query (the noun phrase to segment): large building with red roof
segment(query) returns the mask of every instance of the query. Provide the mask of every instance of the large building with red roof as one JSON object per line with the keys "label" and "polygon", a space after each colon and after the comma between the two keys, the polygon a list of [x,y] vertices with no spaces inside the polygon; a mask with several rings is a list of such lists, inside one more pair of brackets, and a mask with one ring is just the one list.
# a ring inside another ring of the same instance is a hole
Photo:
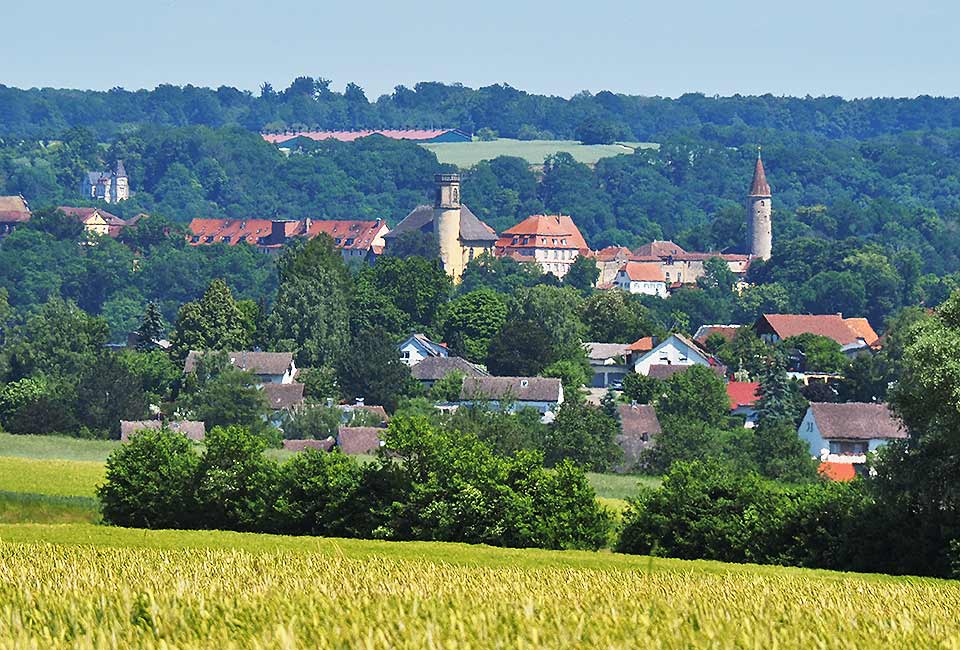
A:
{"label": "large building with red roof", "polygon": [[749,255],[708,252],[688,252],[674,242],[656,240],[635,249],[629,259],[634,262],[651,263],[658,264],[663,271],[668,286],[675,287],[695,284],[705,273],[704,263],[715,256],[726,262],[731,271],[740,278],[744,277],[749,267],[751,257]]}
{"label": "large building with red roof", "polygon": [[569,215],[532,215],[502,233],[495,246],[495,255],[511,257],[519,261],[538,264],[545,273],[550,273],[559,278],[563,278],[578,255],[589,255],[591,252],[583,236]]}
{"label": "large building with red roof", "polygon": [[833,340],[840,345],[843,351],[849,355],[869,350],[878,346],[878,336],[865,318],[845,318],[840,314],[803,314],[763,314],[754,325],[754,329],[761,339],[769,343],[775,343],[791,337],[806,334],[819,335]]}
{"label": "large building with red roof", "polygon": [[277,251],[292,238],[313,239],[322,233],[328,235],[346,259],[356,259],[370,262],[383,251],[385,234],[389,231],[384,220],[320,220],[307,218],[302,220],[234,219],[193,219],[189,226],[188,243],[193,246],[219,244],[233,245],[246,244],[257,246],[263,252]]}

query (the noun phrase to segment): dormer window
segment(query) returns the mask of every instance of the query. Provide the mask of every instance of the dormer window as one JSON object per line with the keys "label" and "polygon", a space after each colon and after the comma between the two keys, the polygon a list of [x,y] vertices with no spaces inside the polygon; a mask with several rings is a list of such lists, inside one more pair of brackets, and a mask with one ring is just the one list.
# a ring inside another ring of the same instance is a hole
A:
{"label": "dormer window", "polygon": [[527,388],[529,383],[527,379],[521,379],[520,384],[521,388]]}

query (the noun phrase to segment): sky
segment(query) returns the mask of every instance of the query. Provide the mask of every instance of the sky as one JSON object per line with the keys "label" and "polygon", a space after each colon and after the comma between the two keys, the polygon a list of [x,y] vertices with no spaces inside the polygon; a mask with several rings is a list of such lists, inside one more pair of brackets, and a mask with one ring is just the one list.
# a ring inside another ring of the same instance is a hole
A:
{"label": "sky", "polygon": [[862,97],[960,94],[960,44],[955,27],[960,21],[960,2],[923,0],[658,1],[487,0],[470,3],[429,0],[337,2],[318,0],[99,0],[90,3],[73,0],[2,0],[3,37],[0,41],[0,83],[8,86],[104,89],[119,86],[129,89],[152,88],[161,83],[238,87],[256,91],[265,80],[280,90],[300,75],[328,78],[339,91],[350,81],[362,86],[371,100],[401,84],[411,87],[419,81],[459,82],[472,88],[501,82],[531,92],[568,97],[583,90],[676,97],[686,92]]}

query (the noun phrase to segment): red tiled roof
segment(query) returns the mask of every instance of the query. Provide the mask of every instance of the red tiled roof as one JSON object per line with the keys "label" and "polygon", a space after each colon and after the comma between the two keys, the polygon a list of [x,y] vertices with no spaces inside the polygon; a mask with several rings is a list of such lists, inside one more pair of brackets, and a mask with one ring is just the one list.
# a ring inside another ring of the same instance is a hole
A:
{"label": "red tiled roof", "polygon": [[[832,339],[842,346],[856,342],[860,334],[850,326],[847,321],[860,319],[844,319],[840,314],[806,315],[782,314],[763,314],[757,324],[759,327],[765,321],[774,333],[782,339],[807,333],[823,336]],[[875,341],[877,336],[873,333],[873,340]],[[858,322],[858,329],[863,326]]]}
{"label": "red tiled roof", "polygon": [[822,462],[818,468],[818,474],[832,481],[837,481],[842,482],[851,481],[856,478],[856,471],[853,463]]}
{"label": "red tiled roof", "polygon": [[598,261],[605,262],[615,261],[619,259],[626,259],[631,255],[631,251],[627,248],[622,246],[608,246],[594,253],[594,256]]}
{"label": "red tiled roof", "polygon": [[[373,246],[373,242],[382,235],[381,231],[385,230],[385,223],[380,219],[364,221],[360,220],[317,220],[311,219],[305,235],[311,239],[323,233],[333,238],[338,248],[355,249],[365,250]],[[378,243],[382,246],[382,238]]]}
{"label": "red tiled roof", "polygon": [[376,134],[392,139],[405,140],[430,140],[456,130],[452,129],[382,129],[380,130],[333,131],[308,131],[280,134],[261,134],[263,139],[273,144],[279,144],[298,137],[303,137],[317,141],[332,139],[344,142],[350,142],[365,137]]}
{"label": "red tiled roof", "polygon": [[766,197],[771,197],[771,189],[766,179],[762,160],[758,153],[752,184],[749,196]]}
{"label": "red tiled roof", "polygon": [[[576,249],[585,252],[589,249],[582,235],[570,216],[566,215],[531,215],[516,225],[504,231],[496,244],[498,249],[512,247],[545,248]],[[519,238],[516,243],[513,238]]]}
{"label": "red tiled roof", "polygon": [[863,339],[868,345],[873,346],[880,340],[878,336],[866,318],[858,317],[854,318],[844,318],[843,321],[858,337]]}
{"label": "red tiled roof", "polygon": [[652,350],[654,346],[653,337],[647,336],[649,337],[643,337],[628,346],[627,350],[631,352],[648,352]]}
{"label": "red tiled roof", "polygon": [[665,282],[665,276],[662,267],[657,263],[634,262],[632,261],[626,263],[620,271],[626,274],[631,281],[660,282]]}
{"label": "red tiled roof", "polygon": [[732,410],[742,407],[754,406],[759,397],[759,391],[760,385],[756,382],[745,382],[731,381],[726,384],[726,391],[729,398]]}
{"label": "red tiled roof", "polygon": [[[268,219],[213,219],[199,218],[191,220],[188,231],[195,237],[199,237],[199,241],[187,241],[193,245],[199,245],[219,243],[226,243],[230,245],[241,243],[257,244],[260,237],[268,237],[272,230],[272,222]],[[224,241],[225,236],[228,240]]]}

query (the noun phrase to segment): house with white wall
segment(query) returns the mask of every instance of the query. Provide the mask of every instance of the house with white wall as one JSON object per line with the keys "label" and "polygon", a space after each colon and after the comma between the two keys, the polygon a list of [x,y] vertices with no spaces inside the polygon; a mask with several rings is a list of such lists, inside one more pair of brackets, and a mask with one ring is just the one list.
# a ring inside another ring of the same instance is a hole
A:
{"label": "house with white wall", "polygon": [[654,295],[664,298],[668,296],[665,274],[659,264],[650,262],[630,262],[625,263],[615,277],[613,285],[632,294]]}
{"label": "house with white wall", "polygon": [[[231,365],[239,369],[255,374],[259,385],[270,384],[292,384],[298,372],[291,352],[229,351],[226,354]],[[205,352],[191,350],[188,354],[184,366],[184,373],[188,374],[195,371],[199,359]]]}
{"label": "house with white wall", "polygon": [[632,355],[628,363],[632,371],[644,375],[648,375],[651,367],[655,365],[672,365],[685,366],[698,364],[717,368],[720,364],[712,356],[702,350],[694,343],[682,335],[672,334],[658,343],[649,351],[645,353]]}
{"label": "house with white wall", "polygon": [[465,378],[457,406],[468,406],[482,404],[493,410],[504,410],[511,413],[527,408],[533,408],[542,414],[544,422],[552,421],[555,412],[564,401],[563,388],[560,379],[544,377],[509,377],[476,376]]}
{"label": "house with white wall", "polygon": [[869,454],[891,441],[908,438],[907,432],[885,404],[865,403],[811,403],[798,429],[798,435],[808,446],[811,455],[825,463],[839,463],[860,464],[865,463]]}
{"label": "house with white wall", "polygon": [[405,364],[411,367],[415,366],[424,359],[434,357],[445,358],[449,356],[449,351],[444,345],[435,342],[431,340],[423,334],[413,334],[405,340],[398,346],[401,360]]}

